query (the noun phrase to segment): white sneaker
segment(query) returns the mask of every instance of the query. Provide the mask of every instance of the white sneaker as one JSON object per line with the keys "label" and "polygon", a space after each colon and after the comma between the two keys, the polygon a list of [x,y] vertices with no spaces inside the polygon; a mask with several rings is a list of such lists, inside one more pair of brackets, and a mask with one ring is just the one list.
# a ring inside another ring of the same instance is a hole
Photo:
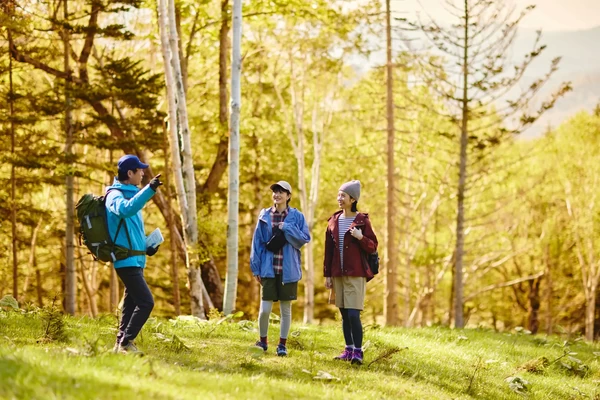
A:
{"label": "white sneaker", "polygon": [[125,354],[145,355],[144,354],[144,353],[138,349],[136,345],[132,342],[127,343],[129,344],[119,346],[119,352]]}

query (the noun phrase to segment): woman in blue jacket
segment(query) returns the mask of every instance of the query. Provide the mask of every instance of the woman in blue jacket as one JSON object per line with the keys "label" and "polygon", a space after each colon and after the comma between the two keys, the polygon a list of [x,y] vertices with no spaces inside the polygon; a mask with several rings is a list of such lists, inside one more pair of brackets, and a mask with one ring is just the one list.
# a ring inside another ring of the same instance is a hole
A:
{"label": "woman in blue jacket", "polygon": [[310,235],[303,213],[289,206],[292,190],[291,185],[284,180],[271,185],[273,203],[272,207],[261,210],[253,237],[250,261],[252,272],[255,278],[262,286],[262,299],[259,314],[259,332],[260,338],[255,345],[266,351],[268,347],[267,338],[269,319],[274,301],[279,301],[281,317],[280,332],[280,340],[276,351],[278,356],[287,356],[286,340],[290,330],[292,313],[291,308],[291,302],[297,299],[297,286],[302,276],[300,248],[311,240]]}

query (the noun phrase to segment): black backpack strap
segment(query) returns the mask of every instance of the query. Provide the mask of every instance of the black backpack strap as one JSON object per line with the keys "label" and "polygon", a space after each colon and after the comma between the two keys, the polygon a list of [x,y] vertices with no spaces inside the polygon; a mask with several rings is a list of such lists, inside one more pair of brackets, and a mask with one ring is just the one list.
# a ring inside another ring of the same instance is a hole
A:
{"label": "black backpack strap", "polygon": [[[120,226],[122,222],[124,226],[125,224],[125,231],[127,239],[129,245],[128,252],[128,257],[130,257],[136,255],[145,255],[146,253],[145,251],[133,250],[132,247],[133,247],[131,241],[129,233],[127,227],[126,219],[122,218],[119,224]],[[116,241],[116,237],[115,235],[115,239]]]}

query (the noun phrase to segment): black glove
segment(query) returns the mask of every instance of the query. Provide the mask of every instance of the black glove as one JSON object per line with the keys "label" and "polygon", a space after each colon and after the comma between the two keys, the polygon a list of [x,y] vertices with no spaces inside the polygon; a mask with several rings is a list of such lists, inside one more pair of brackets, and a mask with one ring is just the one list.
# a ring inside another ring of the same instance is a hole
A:
{"label": "black glove", "polygon": [[163,184],[159,179],[161,175],[162,174],[158,174],[150,180],[149,185],[152,189],[156,192],[159,186],[163,185]]}
{"label": "black glove", "polygon": [[160,246],[160,245],[155,248],[151,246],[146,249],[146,253],[148,256],[152,256],[156,254]]}

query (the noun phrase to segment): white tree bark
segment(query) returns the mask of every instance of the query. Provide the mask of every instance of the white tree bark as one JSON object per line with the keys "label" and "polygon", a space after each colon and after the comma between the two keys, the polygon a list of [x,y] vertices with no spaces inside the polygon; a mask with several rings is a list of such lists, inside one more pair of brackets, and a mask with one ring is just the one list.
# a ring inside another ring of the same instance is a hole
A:
{"label": "white tree bark", "polygon": [[233,16],[232,29],[233,27],[231,86],[231,107],[229,156],[228,215],[227,248],[227,269],[223,310],[225,316],[235,311],[238,274],[238,222],[239,200],[239,177],[240,129],[241,89],[241,42],[242,20],[242,7],[241,0],[233,0]]}
{"label": "white tree bark", "polygon": [[169,127],[171,152],[176,191],[184,229],[184,241],[186,245],[186,263],[192,315],[205,319],[205,313],[203,299],[204,286],[201,277],[198,250],[198,236],[196,202],[196,189],[191,148],[191,138],[187,116],[186,101],[182,77],[177,43],[178,39],[175,17],[175,9],[174,0],[168,0],[168,13],[167,11],[166,0],[159,0],[159,25],[161,37],[161,46],[163,55],[169,107]]}

